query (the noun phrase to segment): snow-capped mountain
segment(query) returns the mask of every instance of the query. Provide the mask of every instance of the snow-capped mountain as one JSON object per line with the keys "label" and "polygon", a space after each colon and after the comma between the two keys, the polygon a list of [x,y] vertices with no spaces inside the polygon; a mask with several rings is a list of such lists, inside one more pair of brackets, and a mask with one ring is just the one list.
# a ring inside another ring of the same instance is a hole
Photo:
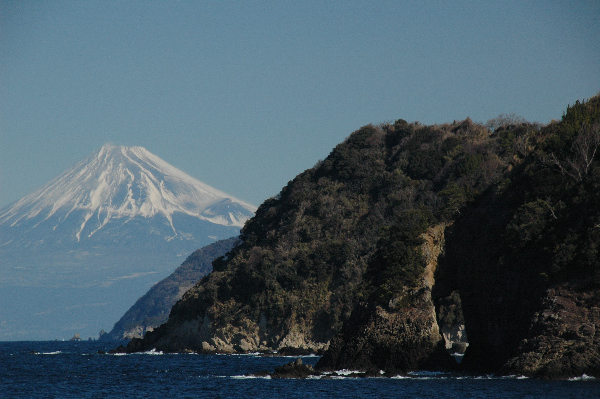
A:
{"label": "snow-capped mountain", "polygon": [[193,178],[141,147],[126,147],[107,144],[35,192],[0,210],[0,298],[11,307],[0,307],[0,340],[25,339],[52,339],[61,337],[61,330],[85,335],[88,328],[95,336],[101,328],[109,328],[127,308],[154,283],[169,274],[193,251],[217,240],[237,235],[246,220],[252,217],[256,208]]}
{"label": "snow-capped mountain", "polygon": [[255,208],[205,184],[187,175],[141,147],[130,147],[106,145],[38,190],[0,211],[0,225],[37,227],[42,224],[52,224],[53,229],[70,218],[79,218],[80,223],[73,236],[77,241],[91,237],[114,219],[148,218],[160,215],[167,219],[172,230],[169,240],[179,234],[173,222],[173,215],[177,212],[219,225],[241,227],[247,219],[253,215]]}

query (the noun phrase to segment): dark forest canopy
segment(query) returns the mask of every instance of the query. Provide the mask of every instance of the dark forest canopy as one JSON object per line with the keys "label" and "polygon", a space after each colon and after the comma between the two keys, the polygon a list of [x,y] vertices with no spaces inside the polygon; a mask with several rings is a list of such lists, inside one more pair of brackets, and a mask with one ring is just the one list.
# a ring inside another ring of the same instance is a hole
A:
{"label": "dark forest canopy", "polygon": [[[213,262],[213,272],[204,278],[173,307],[169,324],[208,318],[213,328],[263,323],[278,338],[295,329],[309,336],[312,341],[327,343],[339,331],[359,301],[386,306],[400,294],[417,286],[425,266],[422,234],[432,225],[452,225],[449,242],[453,243],[440,270],[440,295],[450,295],[454,289],[470,290],[469,284],[485,289],[494,281],[516,280],[538,293],[555,284],[582,276],[596,286],[600,283],[598,244],[600,240],[600,170],[598,163],[600,96],[569,106],[561,120],[542,126],[512,115],[502,115],[484,125],[467,120],[428,126],[402,120],[377,126],[367,124],[334,148],[327,158],[290,181],[280,194],[264,202],[241,231],[241,244]],[[150,342],[169,330],[165,328],[148,338]],[[275,340],[268,345],[277,348]]]}
{"label": "dark forest canopy", "polygon": [[[401,120],[381,126],[368,125],[355,132],[335,148],[325,160],[296,177],[276,197],[266,201],[242,230],[242,243],[227,256],[214,262],[215,273],[205,279],[193,292],[201,293],[197,310],[225,323],[246,317],[256,318],[262,309],[270,315],[269,320],[275,325],[293,322],[297,319],[310,319],[316,325],[326,325],[323,339],[329,338],[348,316],[354,302],[375,290],[381,299],[388,299],[395,286],[408,283],[417,276],[422,263],[418,255],[419,235],[430,225],[441,222],[451,222],[484,191],[493,185],[503,187],[508,185],[510,172],[517,167],[522,167],[527,157],[542,159],[541,165],[568,184],[569,178],[557,172],[557,167],[543,160],[554,148],[569,148],[579,125],[596,119],[580,109],[597,109],[598,98],[585,104],[569,107],[561,122],[551,124],[541,129],[539,125],[509,118],[493,131],[468,119],[450,124],[426,126]],[[527,233],[513,228],[514,235]],[[365,288],[365,274],[371,287]],[[567,150],[559,156],[569,157]]]}

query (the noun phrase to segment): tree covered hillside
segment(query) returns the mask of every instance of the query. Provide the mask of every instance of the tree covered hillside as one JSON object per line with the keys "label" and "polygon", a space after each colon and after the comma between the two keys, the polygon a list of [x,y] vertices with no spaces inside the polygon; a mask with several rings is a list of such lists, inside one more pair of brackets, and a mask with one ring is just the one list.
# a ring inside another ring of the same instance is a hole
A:
{"label": "tree covered hillside", "polygon": [[449,367],[440,349],[440,326],[464,321],[470,344],[461,367],[475,371],[516,373],[553,378],[600,374],[600,308],[600,167],[597,160],[600,143],[600,96],[568,107],[561,121],[542,126],[504,115],[483,125],[467,120],[441,125],[425,126],[400,120],[392,124],[362,127],[334,149],[327,158],[295,178],[277,196],[263,203],[242,230],[241,243],[213,262],[213,272],[189,290],[173,308],[168,322],[141,340],[133,340],[127,351],[155,348],[170,351],[193,350],[198,352],[276,350],[287,348],[329,349],[318,366],[325,368],[383,369],[393,373],[424,367]]}
{"label": "tree covered hillside", "polygon": [[600,96],[578,103],[568,107],[561,121],[551,123],[531,137],[530,142],[534,144],[525,161],[491,190],[479,197],[475,204],[465,209],[447,235],[446,253],[438,280],[445,282],[437,288],[441,292],[456,289],[460,291],[470,346],[463,363],[465,367],[481,371],[504,369],[508,372],[555,377],[600,373],[600,341],[591,331],[596,331],[600,324],[600,198],[600,166],[598,162],[600,141]]}
{"label": "tree covered hillside", "polygon": [[[502,181],[507,172],[521,164],[540,134],[539,125],[527,123],[509,124],[501,118],[495,122],[502,126],[493,131],[468,119],[450,124],[427,126],[402,120],[379,126],[368,125],[353,133],[324,160],[295,178],[277,196],[266,201],[242,230],[240,245],[213,263],[213,272],[194,287],[173,307],[168,325],[148,335],[142,345],[156,346],[160,341],[166,350],[199,350],[259,348],[276,349],[287,346],[324,348],[348,318],[356,302],[369,299],[385,305],[407,286],[416,285],[425,265],[421,252],[422,234],[429,226],[451,222],[487,188]],[[176,327],[192,320],[199,322],[197,337],[190,329],[184,339],[171,336]],[[248,336],[261,336],[247,346]],[[218,343],[211,337],[220,336]]]}

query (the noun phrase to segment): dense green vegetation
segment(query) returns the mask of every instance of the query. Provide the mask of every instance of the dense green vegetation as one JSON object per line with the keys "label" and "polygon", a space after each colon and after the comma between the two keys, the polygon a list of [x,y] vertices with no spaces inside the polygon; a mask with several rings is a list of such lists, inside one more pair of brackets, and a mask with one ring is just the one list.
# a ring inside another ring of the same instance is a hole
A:
{"label": "dense green vegetation", "polygon": [[509,147],[518,148],[524,159],[497,184],[478,197],[473,206],[464,208],[447,235],[446,250],[438,281],[444,281],[445,289],[438,286],[439,295],[444,295],[454,289],[460,291],[471,348],[463,362],[476,368],[495,367],[512,355],[523,338],[535,332],[530,331],[533,314],[538,310],[547,289],[557,285],[568,285],[593,293],[596,303],[600,303],[600,257],[598,251],[600,240],[600,168],[597,151],[600,144],[600,97],[595,97],[586,102],[580,102],[568,107],[561,121],[551,123],[538,131],[524,132],[520,129],[501,129],[494,133]]}
{"label": "dense green vegetation", "polygon": [[[579,276],[600,278],[600,261],[598,255],[598,248],[600,229],[600,166],[597,161],[596,151],[600,145],[600,97],[594,97],[588,101],[568,107],[562,121],[552,123],[526,138],[529,150],[525,161],[513,173],[507,174],[500,184],[480,198],[477,206],[467,209],[467,215],[457,221],[462,229],[470,225],[471,235],[478,237],[473,246],[485,240],[487,247],[495,249],[486,253],[498,263],[535,277],[535,283],[544,286]],[[509,136],[504,134],[510,144],[525,135]],[[454,248],[458,251],[470,251],[469,244]]]}
{"label": "dense green vegetation", "polygon": [[[425,265],[421,251],[422,233],[437,223],[451,223],[478,208],[484,198],[503,196],[512,204],[520,203],[517,214],[498,213],[496,222],[486,222],[491,226],[504,225],[499,242],[508,245],[503,262],[519,262],[546,282],[559,277],[574,260],[581,272],[595,270],[596,232],[593,227],[600,222],[583,214],[563,214],[571,202],[581,203],[581,212],[590,207],[595,198],[577,195],[584,179],[589,185],[598,172],[593,165],[588,167],[583,180],[572,179],[567,161],[576,155],[572,149],[582,123],[592,126],[598,118],[579,108],[598,109],[596,98],[587,103],[569,107],[562,121],[544,127],[515,118],[502,116],[483,125],[468,119],[450,124],[427,126],[399,120],[392,124],[366,126],[355,132],[333,150],[327,158],[295,178],[277,196],[266,201],[242,230],[240,245],[213,263],[214,272],[202,280],[173,311],[175,317],[183,319],[207,315],[218,325],[243,325],[245,319],[256,321],[263,314],[271,328],[284,330],[294,325],[302,325],[318,340],[327,341],[339,330],[357,301],[366,300],[385,306],[400,292],[417,285]],[[545,240],[561,241],[560,250],[552,246],[541,252],[535,246],[543,246]],[[532,257],[548,257],[548,251],[558,251],[552,262],[531,262]],[[548,187],[560,190],[561,196],[548,194]],[[496,210],[485,209],[486,215],[495,218]],[[516,186],[528,189],[513,195]],[[581,236],[584,224],[588,232]],[[460,316],[447,316],[453,320]]]}
{"label": "dense green vegetation", "polygon": [[[549,378],[565,378],[584,374],[600,376],[598,341],[600,290],[600,168],[597,151],[600,146],[600,96],[568,106],[561,120],[542,126],[512,115],[503,115],[482,125],[468,119],[450,124],[427,126],[399,120],[394,123],[360,128],[334,149],[327,158],[295,178],[275,197],[264,202],[242,230],[239,245],[212,263],[214,271],[189,290],[172,309],[168,322],[141,341],[132,341],[127,351],[145,350],[159,343],[164,350],[234,351],[282,349],[286,346],[318,349],[332,343],[322,359],[322,367],[404,370],[426,367],[452,369],[436,326],[446,330],[464,323],[470,344],[460,367],[470,371],[518,373]],[[436,265],[435,274],[423,273]]]}

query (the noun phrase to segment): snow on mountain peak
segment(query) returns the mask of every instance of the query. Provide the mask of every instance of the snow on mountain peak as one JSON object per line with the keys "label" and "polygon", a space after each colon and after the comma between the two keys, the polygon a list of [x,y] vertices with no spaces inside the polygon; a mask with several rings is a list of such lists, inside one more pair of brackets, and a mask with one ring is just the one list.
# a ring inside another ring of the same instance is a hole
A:
{"label": "snow on mountain peak", "polygon": [[90,219],[97,220],[96,227],[89,235],[100,229],[113,218],[131,218],[139,216],[147,218],[159,215],[166,217],[176,236],[177,232],[172,219],[173,214],[179,212],[220,225],[242,227],[245,221],[255,213],[256,208],[189,176],[143,148],[138,146],[130,147],[106,144],[65,172],[41,188],[0,211],[0,224],[16,225],[35,218],[37,224],[49,219],[54,215],[60,214],[60,221],[67,219],[71,214],[85,212],[79,230],[76,234],[78,242],[82,232]]}

